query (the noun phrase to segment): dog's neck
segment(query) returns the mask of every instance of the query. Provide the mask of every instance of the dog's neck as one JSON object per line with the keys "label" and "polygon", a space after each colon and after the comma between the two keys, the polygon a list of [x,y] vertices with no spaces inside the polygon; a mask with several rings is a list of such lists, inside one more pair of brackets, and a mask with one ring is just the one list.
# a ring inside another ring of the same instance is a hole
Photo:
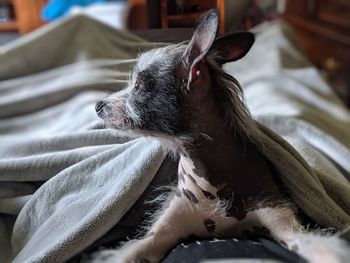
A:
{"label": "dog's neck", "polygon": [[[241,196],[251,196],[261,192],[261,187],[270,188],[271,181],[271,174],[267,163],[254,145],[238,132],[232,131],[215,106],[215,102],[207,101],[204,107],[200,107],[192,110],[191,122],[192,126],[190,127],[193,141],[184,143],[182,152],[180,158],[179,168],[189,166],[187,162],[191,162],[194,167],[191,171],[187,171],[191,176],[204,178],[213,186],[220,188],[224,185],[229,185],[237,190]],[[197,117],[192,116],[198,114]]]}
{"label": "dog's neck", "polygon": [[219,118],[210,118],[210,123],[200,118],[194,123],[196,130],[192,132],[191,141],[183,143],[183,151],[181,155],[188,158],[181,158],[181,160],[191,159],[196,168],[196,176],[208,178],[208,181],[215,182],[215,174],[219,174],[225,178],[225,174],[231,174],[240,170],[245,166],[245,162],[241,162],[245,159],[247,152],[245,140],[239,135],[234,135]]}

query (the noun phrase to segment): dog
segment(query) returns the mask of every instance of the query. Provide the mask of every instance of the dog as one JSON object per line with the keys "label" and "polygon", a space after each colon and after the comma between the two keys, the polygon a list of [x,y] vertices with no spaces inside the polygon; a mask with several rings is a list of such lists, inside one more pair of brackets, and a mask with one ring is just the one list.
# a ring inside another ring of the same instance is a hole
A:
{"label": "dog", "polygon": [[171,146],[172,151],[179,155],[177,187],[173,190],[144,236],[138,239],[131,240],[118,249],[97,252],[93,257],[92,262],[152,263],[160,262],[169,251],[177,245],[180,240],[193,234],[201,238],[224,237],[240,237],[246,232],[252,233],[256,230],[262,231],[283,246],[299,254],[311,262],[343,262],[347,261],[345,242],[336,236],[322,236],[306,231],[297,217],[293,203],[285,198],[269,164],[248,139],[251,128],[254,123],[244,102],[241,88],[236,79],[224,72],[221,65],[243,58],[254,43],[254,34],[247,32],[240,32],[217,38],[218,20],[217,10],[210,10],[200,18],[195,27],[193,35],[189,42],[154,49],[141,54],[133,71],[130,83],[127,88],[97,103],[95,107],[99,117],[103,119],[108,127],[126,131],[133,136],[151,136],[161,139]]}

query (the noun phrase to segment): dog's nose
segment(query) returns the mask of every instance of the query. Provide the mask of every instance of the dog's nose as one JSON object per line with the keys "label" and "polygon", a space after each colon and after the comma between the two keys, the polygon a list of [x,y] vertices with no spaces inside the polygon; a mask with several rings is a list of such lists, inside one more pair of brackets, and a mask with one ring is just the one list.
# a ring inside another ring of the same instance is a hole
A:
{"label": "dog's nose", "polygon": [[103,100],[98,102],[95,104],[95,109],[97,113],[100,112],[105,105],[105,103]]}

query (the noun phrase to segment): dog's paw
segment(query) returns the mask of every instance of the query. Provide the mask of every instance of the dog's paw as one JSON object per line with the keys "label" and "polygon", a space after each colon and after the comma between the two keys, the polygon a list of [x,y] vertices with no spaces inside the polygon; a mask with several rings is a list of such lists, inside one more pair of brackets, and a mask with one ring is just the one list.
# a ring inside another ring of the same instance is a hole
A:
{"label": "dog's paw", "polygon": [[123,261],[121,261],[122,259],[120,253],[116,250],[108,249],[110,250],[101,250],[94,253],[90,255],[82,261],[85,263],[118,263]]}
{"label": "dog's paw", "polygon": [[296,245],[298,251],[295,251],[305,257],[309,262],[314,263],[345,263],[349,262],[350,254],[350,247],[348,243],[344,240],[335,235],[323,235],[319,233],[301,233],[296,235],[298,241]]}
{"label": "dog's paw", "polygon": [[101,250],[92,254],[85,260],[82,261],[85,263],[154,263],[155,261],[148,259],[145,257],[138,255],[134,253],[128,253],[128,251],[122,250],[116,250],[111,249],[107,250]]}

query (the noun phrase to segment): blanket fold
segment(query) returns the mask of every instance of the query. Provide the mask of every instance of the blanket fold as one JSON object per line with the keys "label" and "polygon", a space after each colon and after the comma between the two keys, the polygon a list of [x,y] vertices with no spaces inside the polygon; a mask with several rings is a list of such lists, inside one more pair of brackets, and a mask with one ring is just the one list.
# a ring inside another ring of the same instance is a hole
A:
{"label": "blanket fold", "polygon": [[[120,132],[103,128],[94,110],[94,104],[112,92],[123,88],[128,80],[129,73],[140,51],[162,45],[158,43],[148,43],[128,32],[117,31],[87,17],[77,16],[50,24],[10,44],[0,47],[0,173],[0,262],[63,262],[87,248],[117,224],[121,224],[125,213],[129,213],[128,223],[136,227],[140,214],[138,208],[132,207],[153,181],[161,178],[164,185],[169,183],[175,167],[164,162],[168,153],[159,141],[151,138],[143,138],[131,140]],[[342,231],[350,222],[349,214],[350,208],[350,114],[333,93],[317,71],[309,64],[295,44],[291,29],[283,23],[269,23],[255,28],[256,43],[249,54],[237,63],[229,63],[225,69],[239,80],[245,91],[248,106],[257,122],[257,127],[250,139],[275,166],[292,197],[307,215],[326,227],[334,227]],[[264,68],[256,61],[264,61]],[[343,236],[350,237],[348,232]]]}
{"label": "blanket fold", "polygon": [[[266,158],[273,163],[278,172],[282,182],[286,185],[293,200],[306,214],[321,225],[331,227],[338,229],[343,229],[350,224],[350,217],[349,213],[350,201],[350,185],[347,183],[343,183],[335,179],[320,172],[316,173],[290,145],[276,134],[263,125],[258,124],[259,128],[255,134],[255,137],[251,139]],[[346,238],[350,239],[350,231],[343,234]]]}

